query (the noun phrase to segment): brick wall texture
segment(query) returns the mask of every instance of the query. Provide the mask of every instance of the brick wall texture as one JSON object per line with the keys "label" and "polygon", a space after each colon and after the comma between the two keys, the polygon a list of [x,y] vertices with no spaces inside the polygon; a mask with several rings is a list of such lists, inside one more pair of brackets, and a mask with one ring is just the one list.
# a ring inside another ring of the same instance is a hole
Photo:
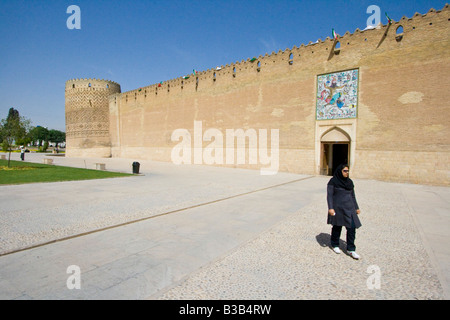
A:
{"label": "brick wall texture", "polygon": [[[425,14],[416,14],[410,18],[405,17],[389,25],[380,25],[376,28],[363,31],[348,32],[338,38],[340,49],[335,49],[335,40],[329,38],[297,47],[234,63],[190,75],[189,79],[179,78],[121,93],[119,84],[103,80],[78,79],[66,81],[66,104],[67,156],[80,157],[88,156],[115,157],[172,161],[172,151],[179,142],[170,138],[176,129],[186,129],[190,134],[194,148],[194,121],[201,121],[203,132],[212,128],[224,135],[227,129],[259,130],[266,128],[270,155],[271,128],[279,131],[279,171],[307,174],[320,174],[323,163],[322,137],[327,128],[342,130],[349,138],[351,177],[390,181],[450,186],[449,156],[450,146],[449,118],[450,114],[449,102],[446,98],[450,81],[450,18],[448,4],[440,10],[432,9]],[[352,120],[316,120],[317,75],[352,69],[359,69],[359,84],[357,118]],[[260,163],[228,163],[224,162],[213,165],[258,169],[266,165]],[[211,142],[200,138],[204,152]],[[248,157],[251,150],[249,146],[246,151]],[[398,31],[399,26],[403,26],[403,32]]]}

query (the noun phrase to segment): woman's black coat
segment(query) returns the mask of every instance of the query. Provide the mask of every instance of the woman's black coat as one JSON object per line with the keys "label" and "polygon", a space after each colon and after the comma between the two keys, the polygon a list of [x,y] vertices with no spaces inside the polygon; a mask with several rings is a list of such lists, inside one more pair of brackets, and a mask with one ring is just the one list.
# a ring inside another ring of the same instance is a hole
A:
{"label": "woman's black coat", "polygon": [[356,212],[357,209],[359,209],[356,199],[354,189],[349,190],[342,188],[337,187],[331,184],[327,185],[327,195],[328,209],[334,209],[336,215],[332,216],[328,214],[328,218],[327,223],[336,226],[344,226],[350,228],[352,227],[352,219],[356,228],[360,228],[361,223]]}

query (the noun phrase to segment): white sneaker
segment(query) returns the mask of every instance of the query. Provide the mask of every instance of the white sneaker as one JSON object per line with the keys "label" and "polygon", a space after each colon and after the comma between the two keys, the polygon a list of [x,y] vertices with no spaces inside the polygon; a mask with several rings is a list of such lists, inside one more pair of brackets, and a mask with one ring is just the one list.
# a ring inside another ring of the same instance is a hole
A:
{"label": "white sneaker", "polygon": [[357,260],[361,258],[360,257],[355,251],[350,251],[348,252],[351,257]]}
{"label": "white sneaker", "polygon": [[338,247],[334,247],[333,250],[336,254],[340,254],[341,252],[340,248]]}

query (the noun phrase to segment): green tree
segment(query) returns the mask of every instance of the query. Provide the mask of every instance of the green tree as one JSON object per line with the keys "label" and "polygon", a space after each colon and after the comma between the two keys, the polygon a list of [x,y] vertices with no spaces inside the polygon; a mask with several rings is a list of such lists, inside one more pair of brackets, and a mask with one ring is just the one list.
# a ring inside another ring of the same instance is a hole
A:
{"label": "green tree", "polygon": [[23,141],[26,137],[29,130],[31,121],[19,116],[19,111],[13,108],[10,108],[7,118],[0,121],[0,136],[2,139],[3,148],[6,148],[9,153],[8,164],[8,168],[10,165],[11,149],[13,144]]}
{"label": "green tree", "polygon": [[37,126],[35,127],[34,127],[30,130],[29,135],[32,141],[38,141],[38,146],[41,147],[42,143],[49,140],[49,130],[46,128],[41,126]]}
{"label": "green tree", "polygon": [[50,129],[52,130],[49,130],[48,140],[57,144],[58,144],[65,141],[66,139],[66,133],[58,130]]}

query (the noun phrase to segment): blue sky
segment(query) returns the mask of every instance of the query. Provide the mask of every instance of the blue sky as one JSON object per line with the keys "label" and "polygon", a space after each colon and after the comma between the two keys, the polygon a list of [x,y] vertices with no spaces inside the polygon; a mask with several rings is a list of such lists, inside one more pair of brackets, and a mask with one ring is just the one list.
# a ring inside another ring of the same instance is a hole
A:
{"label": "blue sky", "polygon": [[[253,57],[330,37],[332,28],[342,35],[347,31],[354,32],[355,28],[364,29],[371,14],[366,12],[369,5],[377,5],[381,11],[381,23],[386,24],[385,12],[394,20],[399,20],[402,16],[411,17],[417,12],[424,14],[431,8],[441,10],[447,1],[428,0],[384,1],[326,0],[306,1],[282,0],[271,1],[261,0],[186,1],[172,0],[135,0],[131,1],[113,0],[66,1],[62,0],[0,0],[0,118],[6,118],[9,108],[14,107],[23,116],[32,120],[32,124],[65,131],[64,98],[65,81],[75,78],[88,78],[107,79],[120,83],[123,92],[190,74],[194,68],[201,71]],[[69,16],[66,12],[69,5],[78,5],[81,10],[81,29],[68,30],[66,23]]]}

